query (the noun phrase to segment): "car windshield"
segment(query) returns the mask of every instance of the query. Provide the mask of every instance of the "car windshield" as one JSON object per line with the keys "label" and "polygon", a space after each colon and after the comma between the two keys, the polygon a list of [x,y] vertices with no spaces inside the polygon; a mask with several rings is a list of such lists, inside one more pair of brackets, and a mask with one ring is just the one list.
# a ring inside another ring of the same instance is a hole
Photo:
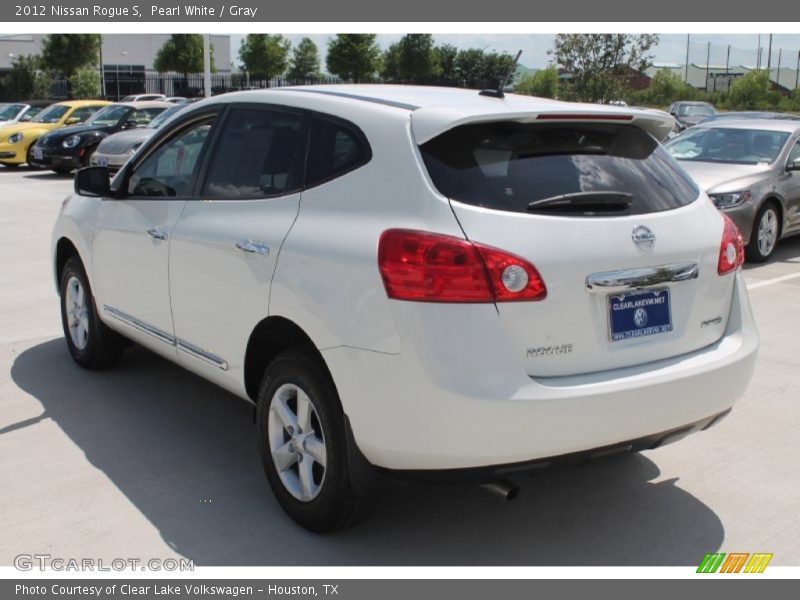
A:
{"label": "car windshield", "polygon": [[44,110],[35,117],[31,122],[38,123],[53,124],[58,122],[68,111],[69,107],[65,105],[53,105]]}
{"label": "car windshield", "polygon": [[87,125],[104,126],[115,126],[128,116],[132,109],[128,106],[116,105],[111,105],[103,108],[89,118],[86,122]]}
{"label": "car windshield", "polygon": [[615,212],[620,215],[643,214],[676,208],[694,201],[700,192],[691,179],[653,137],[635,126],[585,123],[542,125],[499,121],[457,127],[422,145],[421,153],[433,183],[444,196],[466,203],[487,208],[516,212],[536,211],[582,213],[596,209],[597,214]]}
{"label": "car windshield", "polygon": [[669,142],[667,148],[671,155],[678,160],[685,161],[743,164],[769,164],[775,161],[790,135],[788,132],[764,130],[755,130],[736,128],[709,127],[707,128],[692,128]]}
{"label": "car windshield", "polygon": [[12,104],[10,105],[0,106],[0,120],[8,120],[16,117],[16,116],[23,106],[18,104]]}
{"label": "car windshield", "polygon": [[168,119],[177,112],[183,109],[185,107],[181,105],[177,105],[166,110],[161,113],[150,122],[147,127],[155,129],[159,127]]}
{"label": "car windshield", "polygon": [[687,105],[678,105],[677,116],[707,116],[716,114],[714,108],[709,105]]}

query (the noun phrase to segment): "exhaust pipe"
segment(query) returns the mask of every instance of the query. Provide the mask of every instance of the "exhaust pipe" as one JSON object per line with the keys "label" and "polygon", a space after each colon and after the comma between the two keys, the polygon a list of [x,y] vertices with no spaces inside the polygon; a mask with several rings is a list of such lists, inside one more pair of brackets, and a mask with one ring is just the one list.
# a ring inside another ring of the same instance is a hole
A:
{"label": "exhaust pipe", "polygon": [[481,484],[480,487],[489,492],[505,500],[510,501],[518,497],[521,491],[519,487],[512,482],[506,479],[502,479],[491,483]]}

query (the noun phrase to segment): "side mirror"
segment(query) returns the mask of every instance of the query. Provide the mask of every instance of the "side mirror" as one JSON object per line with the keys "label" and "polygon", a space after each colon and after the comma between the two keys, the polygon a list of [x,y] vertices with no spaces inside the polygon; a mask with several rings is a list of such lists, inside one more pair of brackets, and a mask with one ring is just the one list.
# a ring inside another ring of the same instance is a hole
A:
{"label": "side mirror", "polygon": [[800,159],[795,160],[795,161],[787,163],[786,170],[787,171],[800,171]]}
{"label": "side mirror", "polygon": [[32,120],[33,116],[31,115],[26,114],[25,116],[24,114],[20,120],[20,122],[29,122]]}
{"label": "side mirror", "polygon": [[76,194],[89,197],[102,197],[110,195],[109,171],[107,167],[96,166],[83,168],[78,171],[75,177],[74,186]]}
{"label": "side mirror", "polygon": [[78,117],[76,117],[72,116],[74,117],[70,117],[65,121],[65,125],[72,125],[76,124],[81,123],[81,119]]}

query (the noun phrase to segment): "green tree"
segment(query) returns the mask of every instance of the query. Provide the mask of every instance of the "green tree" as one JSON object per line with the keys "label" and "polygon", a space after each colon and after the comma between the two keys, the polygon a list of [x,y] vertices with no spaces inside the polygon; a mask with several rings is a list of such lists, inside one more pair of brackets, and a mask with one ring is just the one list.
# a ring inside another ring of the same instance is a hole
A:
{"label": "green tree", "polygon": [[489,52],[491,53],[484,53],[480,71],[480,79],[487,82],[500,82],[508,76],[514,65],[514,57],[507,53]]}
{"label": "green tree", "polygon": [[452,79],[456,78],[456,62],[458,54],[458,50],[455,46],[448,44],[443,44],[445,45],[438,46],[434,49],[436,62],[438,67],[438,70],[442,77],[446,79]]}
{"label": "green tree", "polygon": [[459,51],[455,59],[455,73],[457,78],[465,80],[478,80],[482,78],[484,70],[484,50],[473,48]]}
{"label": "green tree", "polygon": [[248,34],[241,44],[239,51],[239,57],[245,68],[252,76],[269,80],[273,77],[281,76],[287,69],[289,52],[291,44],[283,35],[255,34]]}
{"label": "green tree", "polygon": [[376,34],[337,34],[335,38],[329,41],[326,61],[328,71],[344,79],[358,83],[371,80],[381,67],[381,52],[376,42]]}
{"label": "green tree", "polygon": [[732,84],[728,94],[728,103],[729,107],[739,110],[754,110],[768,108],[769,106],[770,94],[769,90],[770,84],[767,70],[753,70],[737,80]]}
{"label": "green tree", "polygon": [[432,34],[407,34],[397,43],[397,68],[400,79],[409,82],[418,82],[431,79],[436,73],[437,65]]}
{"label": "green tree", "polygon": [[309,79],[318,77],[320,73],[320,65],[318,49],[316,44],[309,37],[304,37],[293,50],[290,70],[287,75],[289,79]]}
{"label": "green tree", "polygon": [[49,95],[50,81],[48,74],[43,72],[40,57],[36,55],[16,56],[11,63],[12,67],[8,74],[3,81],[5,87],[10,97],[20,100],[29,99],[45,99]]}
{"label": "green tree", "polygon": [[391,44],[383,54],[382,61],[382,68],[381,75],[385,81],[400,81],[401,77],[400,72],[400,46],[399,41],[395,43]]}
{"label": "green tree", "polygon": [[678,99],[684,93],[686,86],[683,80],[678,74],[667,68],[661,68],[652,78],[648,89],[647,96],[649,101],[654,104],[668,104]]}
{"label": "green tree", "polygon": [[641,72],[652,65],[652,56],[649,51],[658,43],[658,36],[651,34],[634,35],[630,34],[558,34],[555,39],[554,48],[549,52],[558,64],[573,76],[567,92],[576,99],[591,102],[614,100],[619,98],[633,72]]}
{"label": "green tree", "polygon": [[515,87],[516,92],[539,97],[552,98],[556,98],[558,91],[558,72],[556,68],[552,67],[538,70],[534,73],[527,73],[521,76],[517,81]]}
{"label": "green tree", "polygon": [[42,60],[42,65],[46,68],[54,70],[68,77],[72,75],[79,69],[90,66],[95,66],[99,63],[100,34],[48,34],[43,40],[41,56]]}
{"label": "green tree", "polygon": [[91,99],[99,97],[101,90],[101,82],[99,73],[94,69],[83,68],[77,71],[68,78],[72,97],[76,99]]}
{"label": "green tree", "polygon": [[160,73],[175,72],[182,74],[185,78],[192,73],[200,73],[204,71],[203,48],[203,37],[199,34],[173,34],[162,46],[158,51],[155,57],[154,64],[155,69]]}

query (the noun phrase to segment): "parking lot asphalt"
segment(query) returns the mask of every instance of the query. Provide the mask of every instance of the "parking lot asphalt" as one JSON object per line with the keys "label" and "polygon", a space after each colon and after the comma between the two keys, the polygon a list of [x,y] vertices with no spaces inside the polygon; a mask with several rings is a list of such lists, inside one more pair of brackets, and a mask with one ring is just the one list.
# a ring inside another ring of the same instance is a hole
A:
{"label": "parking lot asphalt", "polygon": [[717,427],[662,449],[601,461],[582,468],[519,478],[523,493],[514,502],[504,502],[476,487],[409,486],[379,500],[370,519],[354,529],[323,536],[307,533],[284,516],[270,492],[260,466],[249,404],[140,348],[130,349],[118,369],[93,374],[73,365],[62,338],[50,258],[50,232],[63,198],[71,189],[72,179],[47,172],[0,168],[0,544],[0,565],[10,565],[17,554],[47,553],[55,557],[104,559],[188,557],[197,565],[697,565],[706,552],[774,552],[773,565],[800,565],[800,434],[800,238],[782,242],[772,263],[745,268],[762,344],[753,382],[730,416]]}

